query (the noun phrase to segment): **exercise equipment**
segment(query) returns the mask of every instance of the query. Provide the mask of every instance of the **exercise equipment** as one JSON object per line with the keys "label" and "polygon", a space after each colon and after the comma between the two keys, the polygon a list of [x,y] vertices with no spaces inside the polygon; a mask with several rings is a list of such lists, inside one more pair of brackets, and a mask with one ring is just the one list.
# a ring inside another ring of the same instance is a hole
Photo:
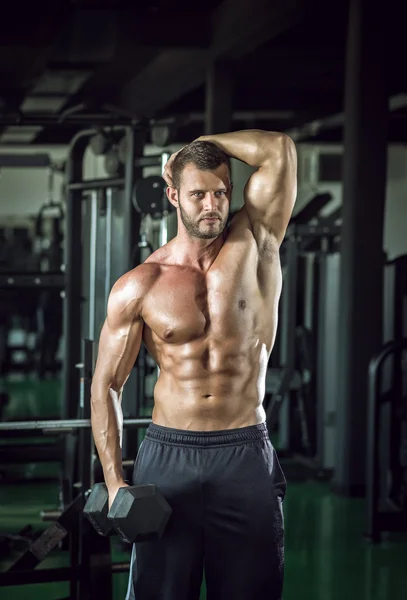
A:
{"label": "exercise equipment", "polygon": [[119,157],[119,153],[118,149],[115,144],[105,155],[104,160],[104,168],[108,176],[110,177],[123,176],[123,165]]}
{"label": "exercise equipment", "polygon": [[[119,161],[124,165],[126,164],[129,152],[129,134],[127,131],[120,139],[117,146]],[[134,154],[136,159],[135,163],[137,167],[137,157],[143,157],[143,153],[146,142],[146,133],[141,131],[137,131],[134,137]]]}
{"label": "exercise equipment", "polygon": [[110,510],[108,512],[108,491],[106,485],[98,482],[92,489],[83,512],[100,535],[111,535],[117,531],[123,541],[130,543],[159,539],[164,531],[172,512],[171,508],[163,496],[153,484],[125,487],[119,489]]}
{"label": "exercise equipment", "polygon": [[104,130],[100,130],[94,135],[90,138],[89,143],[90,147],[95,155],[95,156],[99,156],[104,155],[108,152],[112,145],[113,141],[110,135]]}
{"label": "exercise equipment", "polygon": [[153,144],[159,147],[164,147],[168,145],[173,143],[176,133],[176,129],[174,123],[158,123],[151,126],[151,140]]}
{"label": "exercise equipment", "polygon": [[91,490],[84,508],[84,513],[85,515],[99,535],[106,536],[112,535],[114,532],[113,524],[108,517],[108,493],[107,486],[103,483],[96,483]]}
{"label": "exercise equipment", "polygon": [[36,217],[35,230],[35,236],[41,244],[45,236],[44,225],[46,218],[52,218],[56,221],[53,226],[52,237],[52,242],[56,244],[60,244],[63,238],[63,234],[61,226],[65,216],[64,212],[63,203],[54,201],[54,172],[56,168],[53,164],[49,167],[48,178],[48,197],[45,203],[41,207]]}
{"label": "exercise equipment", "polygon": [[[312,209],[303,210],[292,220],[281,248],[281,254],[284,284],[279,310],[279,328],[273,353],[274,365],[282,369],[281,385],[277,388],[282,395],[272,399],[266,411],[270,430],[278,420],[279,447],[280,453],[301,455],[301,459],[306,458],[310,468],[310,474],[331,473],[335,465],[335,402],[336,352],[326,353],[326,347],[336,347],[337,331],[336,327],[339,266],[339,256],[337,252],[337,243],[340,236],[340,228],[317,215],[332,197],[328,194],[321,194],[311,200]],[[292,379],[297,373],[301,384],[293,390]],[[314,219],[314,223],[305,223],[310,218]],[[280,399],[279,406],[275,402]]]}
{"label": "exercise equipment", "polygon": [[[88,419],[69,419],[65,420],[60,420],[21,421],[7,422],[0,423],[0,431],[4,432],[11,431],[36,431],[51,432],[55,431],[59,433],[69,433],[74,430],[81,429],[91,429],[91,421]],[[147,427],[152,420],[148,418],[141,418],[139,419],[124,419],[123,423],[123,427]]]}
{"label": "exercise equipment", "polygon": [[167,207],[169,206],[165,193],[166,187],[165,181],[159,176],[153,175],[137,181],[134,187],[132,200],[135,208],[140,214],[146,215],[150,215],[154,218],[159,218]]}
{"label": "exercise equipment", "polygon": [[[64,211],[62,203],[56,202],[51,199],[51,200],[43,204],[38,213],[36,219],[35,232],[36,236],[39,240],[43,239],[45,234],[44,229],[44,223],[47,217],[55,220],[55,223],[53,224],[52,239],[59,243],[62,241],[63,235],[61,227],[61,224],[64,218]],[[48,215],[47,213],[52,213]]]}
{"label": "exercise equipment", "polygon": [[77,496],[73,502],[62,512],[58,519],[43,532],[10,567],[7,571],[20,571],[34,568],[44,560],[49,554],[67,535],[74,522],[75,518],[79,513],[83,506],[83,496]]}
{"label": "exercise equipment", "polygon": [[[399,341],[388,342],[377,356],[373,357],[369,365],[368,429],[366,455],[367,473],[367,519],[366,536],[373,543],[381,542],[382,532],[407,532],[407,397],[402,395],[402,380],[396,375],[403,372],[403,356],[407,351],[407,337]],[[390,358],[395,374],[392,378],[392,387],[383,394],[384,369]],[[387,419],[383,418],[384,408],[388,408]],[[387,435],[383,433],[383,428],[388,429]]]}
{"label": "exercise equipment", "polygon": [[[70,585],[69,600],[92,600],[96,598],[103,600],[110,600],[113,596],[112,572],[124,572],[129,570],[129,563],[121,563],[111,564],[110,543],[108,538],[100,538],[83,516],[83,508],[85,501],[84,494],[80,492],[72,502],[40,536],[32,542],[29,546],[11,566],[7,571],[0,573],[0,587],[33,583],[64,581],[68,581]],[[50,553],[54,549],[66,540],[69,540],[70,568],[36,569]]]}

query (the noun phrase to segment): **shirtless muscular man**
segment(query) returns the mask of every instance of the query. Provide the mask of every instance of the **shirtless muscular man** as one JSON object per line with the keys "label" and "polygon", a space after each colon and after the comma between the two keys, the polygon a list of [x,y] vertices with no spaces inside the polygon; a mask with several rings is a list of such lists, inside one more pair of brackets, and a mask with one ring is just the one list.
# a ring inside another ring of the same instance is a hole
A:
{"label": "shirtless muscular man", "polygon": [[[92,385],[92,430],[108,488],[110,506],[119,488],[127,485],[123,479],[121,447],[122,427],[121,392],[136,359],[142,339],[161,370],[155,387],[152,419],[134,465],[133,484],[155,483],[172,507],[172,515],[161,541],[138,543],[133,547],[127,600],[198,600],[204,572],[208,600],[280,600],[283,590],[284,536],[282,504],[287,485],[267,431],[263,406],[266,370],[276,333],[278,304],[282,285],[279,251],[295,202],[297,161],[294,143],[284,134],[252,130],[238,132],[200,137],[170,158],[164,173],[169,201],[177,208],[178,235],[117,281],[109,297],[107,317],[101,332],[97,362]],[[244,204],[226,228],[232,192],[230,156],[257,168],[248,180],[244,192]]]}

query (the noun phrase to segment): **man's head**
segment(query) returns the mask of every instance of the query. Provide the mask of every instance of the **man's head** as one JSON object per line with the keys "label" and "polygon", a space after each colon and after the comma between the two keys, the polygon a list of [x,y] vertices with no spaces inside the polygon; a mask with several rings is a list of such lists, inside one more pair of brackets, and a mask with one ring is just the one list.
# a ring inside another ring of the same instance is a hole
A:
{"label": "man's head", "polygon": [[171,203],[178,208],[181,220],[188,234],[192,237],[203,239],[212,239],[217,237],[222,233],[228,218],[232,187],[231,180],[231,165],[229,156],[214,143],[202,141],[196,141],[183,148],[177,155],[172,165],[171,172],[174,187],[168,189],[167,194]]}

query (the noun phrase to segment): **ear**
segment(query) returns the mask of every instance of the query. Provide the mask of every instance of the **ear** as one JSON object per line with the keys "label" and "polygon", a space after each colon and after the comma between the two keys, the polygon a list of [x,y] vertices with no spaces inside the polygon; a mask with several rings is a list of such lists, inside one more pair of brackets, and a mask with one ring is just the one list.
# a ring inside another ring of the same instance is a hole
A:
{"label": "ear", "polygon": [[166,191],[167,197],[170,203],[177,208],[178,208],[178,192],[176,188],[172,187],[167,187]]}

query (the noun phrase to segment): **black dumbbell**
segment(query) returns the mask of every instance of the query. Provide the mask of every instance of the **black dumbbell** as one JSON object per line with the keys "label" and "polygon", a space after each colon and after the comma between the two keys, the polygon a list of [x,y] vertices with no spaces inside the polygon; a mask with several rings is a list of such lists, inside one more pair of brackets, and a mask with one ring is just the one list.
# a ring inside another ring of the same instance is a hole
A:
{"label": "black dumbbell", "polygon": [[153,484],[125,487],[119,489],[114,500],[110,511],[108,511],[108,493],[106,485],[99,483],[94,486],[84,508],[84,513],[100,535],[110,535],[117,532],[123,541],[131,543],[159,539],[164,531],[172,512],[171,508],[163,496]]}
{"label": "black dumbbell", "polygon": [[106,536],[111,535],[115,533],[112,524],[108,518],[108,499],[109,501],[107,486],[103,483],[96,483],[93,487],[85,505],[84,510],[85,515],[99,534]]}

